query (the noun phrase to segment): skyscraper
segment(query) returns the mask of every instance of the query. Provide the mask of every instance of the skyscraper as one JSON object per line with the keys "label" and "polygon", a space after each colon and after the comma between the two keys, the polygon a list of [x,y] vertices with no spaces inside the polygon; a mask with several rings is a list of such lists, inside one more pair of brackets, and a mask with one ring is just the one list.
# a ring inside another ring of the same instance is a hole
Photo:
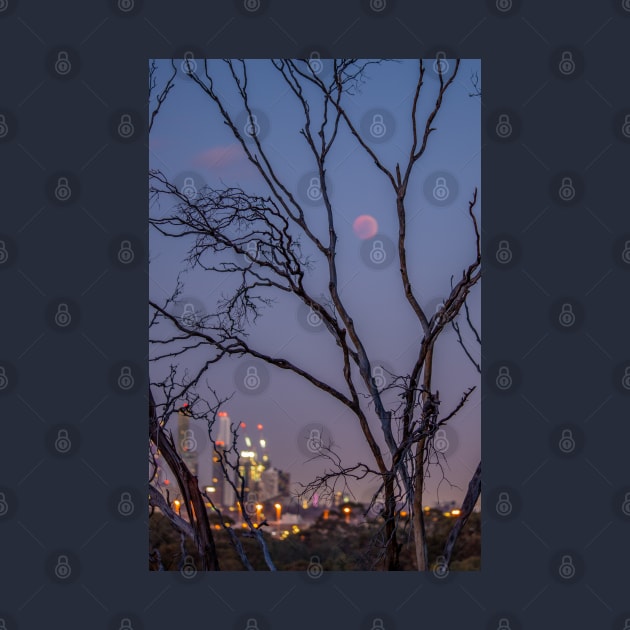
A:
{"label": "skyscraper", "polygon": [[[213,457],[213,470],[212,474],[213,480],[217,478],[216,487],[217,502],[220,502],[221,507],[230,507],[234,505],[235,501],[235,493],[219,462],[221,458],[224,462],[226,454],[230,449],[232,444],[232,432],[230,419],[228,413],[221,410],[218,414],[218,429],[216,433],[215,448],[216,452]],[[231,474],[231,469],[226,465],[226,472]]]}
{"label": "skyscraper", "polygon": [[199,446],[196,439],[190,422],[191,414],[188,403],[186,401],[178,411],[178,439],[176,445],[178,452],[192,474],[198,476],[198,452]]}
{"label": "skyscraper", "polygon": [[226,450],[229,450],[232,444],[232,435],[231,422],[228,413],[224,411],[220,411],[218,414],[218,419],[219,423],[217,435],[217,443],[221,443]]}
{"label": "skyscraper", "polygon": [[266,500],[275,499],[279,494],[279,471],[272,467],[271,467],[264,470],[261,474],[261,490],[262,488],[261,496],[262,500]]}

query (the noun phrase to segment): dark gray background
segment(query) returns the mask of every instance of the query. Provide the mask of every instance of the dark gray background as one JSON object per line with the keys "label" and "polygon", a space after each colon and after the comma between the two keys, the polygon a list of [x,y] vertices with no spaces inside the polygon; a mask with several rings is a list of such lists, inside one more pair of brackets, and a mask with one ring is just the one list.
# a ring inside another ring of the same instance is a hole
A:
{"label": "dark gray background", "polygon": [[[146,2],[118,1],[46,3],[1,0],[0,180],[3,199],[0,221],[2,297],[0,488],[0,616],[6,628],[245,628],[252,617],[260,630],[292,628],[372,628],[378,616],[386,628],[623,628],[630,613],[627,573],[630,563],[629,528],[628,419],[630,351],[628,340],[630,255],[622,256],[630,237],[628,159],[630,132],[623,132],[630,99],[625,63],[630,53],[630,2],[536,4],[524,1],[417,3],[387,0],[380,3],[322,1],[312,4],[262,0],[252,13],[241,3]],[[147,59],[180,56],[187,50],[210,57],[303,56],[316,49],[323,56],[428,57],[439,51],[483,60],[483,333],[484,345],[483,450],[483,570],[475,574],[453,574],[440,581],[434,574],[334,574],[315,581],[302,574],[199,574],[194,578],[147,572],[146,474],[147,236]],[[138,264],[119,265],[115,255],[122,239],[130,239]],[[115,385],[122,366],[130,366],[135,386],[124,393]],[[130,139],[117,135],[117,120],[128,112],[135,128]],[[73,191],[69,202],[60,202],[53,194],[61,176]],[[68,304],[71,322],[63,329],[53,322],[60,303]],[[122,492],[129,492],[135,509],[125,517],[117,509]],[[501,240],[508,242],[512,257],[505,265],[495,257]],[[498,372],[507,365],[512,381],[508,389],[496,388]],[[496,134],[499,116],[507,114],[512,128],[508,136]],[[62,50],[72,67],[63,77],[54,69]],[[67,556],[70,577],[55,577],[60,555]],[[568,176],[574,191],[565,202],[557,193]],[[573,317],[565,328],[558,318],[568,304]],[[559,570],[567,556],[573,569],[566,580]],[[573,65],[567,75],[559,70],[568,52]],[[70,448],[54,448],[62,430]],[[510,510],[496,509],[507,495]]]}

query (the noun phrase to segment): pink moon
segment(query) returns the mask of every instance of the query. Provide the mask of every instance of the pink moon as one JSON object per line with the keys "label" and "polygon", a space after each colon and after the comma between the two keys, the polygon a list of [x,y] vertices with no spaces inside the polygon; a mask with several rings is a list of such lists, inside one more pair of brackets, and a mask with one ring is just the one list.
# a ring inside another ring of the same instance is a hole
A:
{"label": "pink moon", "polygon": [[365,240],[373,238],[378,233],[378,224],[375,218],[369,215],[360,215],[353,221],[353,230],[359,239]]}

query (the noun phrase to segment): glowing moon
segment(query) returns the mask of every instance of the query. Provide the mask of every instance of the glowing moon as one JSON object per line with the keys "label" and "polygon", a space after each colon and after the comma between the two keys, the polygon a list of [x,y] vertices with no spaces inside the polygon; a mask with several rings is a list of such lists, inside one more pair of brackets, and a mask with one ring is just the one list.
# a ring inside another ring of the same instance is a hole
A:
{"label": "glowing moon", "polygon": [[370,215],[360,215],[353,221],[353,229],[358,238],[365,240],[373,238],[378,233],[378,224],[375,218]]}

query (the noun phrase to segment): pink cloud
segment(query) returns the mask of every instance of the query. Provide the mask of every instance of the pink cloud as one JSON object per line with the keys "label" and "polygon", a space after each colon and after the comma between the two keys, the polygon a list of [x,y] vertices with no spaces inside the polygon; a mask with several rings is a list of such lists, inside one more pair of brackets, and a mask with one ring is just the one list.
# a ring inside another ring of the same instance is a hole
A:
{"label": "pink cloud", "polygon": [[196,167],[200,167],[208,169],[214,169],[229,166],[237,163],[245,159],[245,154],[242,148],[239,144],[231,144],[226,146],[216,146],[201,152],[193,158],[193,162]]}

